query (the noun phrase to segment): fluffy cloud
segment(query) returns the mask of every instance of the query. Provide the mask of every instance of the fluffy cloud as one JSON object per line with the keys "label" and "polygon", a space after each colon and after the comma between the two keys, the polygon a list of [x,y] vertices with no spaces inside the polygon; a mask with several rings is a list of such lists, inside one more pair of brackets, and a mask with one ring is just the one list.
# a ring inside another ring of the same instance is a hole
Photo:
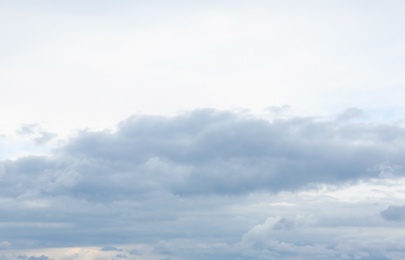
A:
{"label": "fluffy cloud", "polygon": [[335,184],[364,179],[377,178],[382,174],[401,174],[402,152],[405,145],[405,132],[403,128],[390,125],[354,124],[343,124],[339,121],[318,121],[312,118],[297,118],[269,121],[251,116],[212,110],[200,110],[173,117],[143,116],[134,116],[120,123],[115,132],[97,132],[83,131],[48,157],[29,156],[12,161],[2,161],[1,166],[3,188],[1,192],[5,195],[15,195],[23,193],[34,193],[80,197],[90,200],[113,200],[123,197],[132,197],[151,192],[166,192],[184,196],[200,194],[242,194],[258,191],[278,192],[285,190],[297,190],[320,183],[328,183]]}
{"label": "fluffy cloud", "polygon": [[[401,164],[403,158],[400,151],[404,148],[405,132],[402,128],[396,126],[364,124],[342,124],[338,122],[318,121],[312,118],[294,118],[286,120],[275,120],[271,122],[250,116],[211,110],[199,110],[171,118],[154,116],[134,116],[120,123],[116,132],[82,132],[58,151],[57,156],[62,157],[49,162],[54,164],[52,171],[63,171],[69,165],[75,164],[74,169],[79,175],[71,174],[64,183],[71,183],[73,193],[89,196],[106,192],[115,196],[130,195],[157,190],[165,190],[175,194],[238,194],[261,190],[276,192],[284,190],[294,190],[318,183],[339,183],[377,177],[380,172],[372,168],[382,163]],[[29,159],[34,163],[44,163],[48,158]],[[15,165],[26,165],[28,158],[11,163]]]}

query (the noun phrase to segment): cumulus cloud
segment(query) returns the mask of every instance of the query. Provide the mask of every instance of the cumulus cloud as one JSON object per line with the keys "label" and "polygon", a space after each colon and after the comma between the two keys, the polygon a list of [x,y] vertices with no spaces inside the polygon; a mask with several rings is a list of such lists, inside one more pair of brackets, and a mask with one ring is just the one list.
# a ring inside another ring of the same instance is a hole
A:
{"label": "cumulus cloud", "polygon": [[[184,259],[230,259],[240,257],[258,259],[297,258],[299,253],[307,258],[317,254],[326,257],[345,258],[338,252],[345,252],[348,259],[384,255],[385,241],[377,240],[369,245],[362,244],[370,233],[364,232],[361,240],[353,236],[354,226],[385,227],[386,220],[402,221],[402,208],[387,207],[386,200],[393,201],[393,197],[385,198],[374,188],[367,192],[384,203],[370,206],[369,197],[353,200],[349,189],[340,193],[332,190],[352,185],[363,190],[362,183],[404,178],[402,163],[405,140],[405,130],[399,126],[365,123],[329,121],[308,117],[283,117],[270,120],[234,112],[206,109],[188,112],[173,117],[155,116],[133,116],[119,123],[115,131],[82,131],[46,156],[28,156],[10,160],[3,160],[0,165],[0,204],[2,211],[0,218],[0,229],[11,250],[15,248],[50,245],[56,247],[98,245],[96,252],[106,257],[129,258],[132,251],[141,256],[163,257],[180,256]],[[126,243],[147,244],[147,247],[129,248],[121,245]],[[325,185],[330,185],[332,191],[325,192]]]}
{"label": "cumulus cloud", "polygon": [[322,121],[311,118],[294,118],[270,121],[249,115],[213,110],[198,110],[173,117],[153,116],[133,116],[119,123],[115,132],[91,131],[82,131],[50,156],[31,156],[1,162],[1,169],[3,188],[0,192],[5,195],[14,196],[24,193],[35,193],[79,197],[89,200],[113,200],[124,197],[134,197],[153,192],[163,192],[185,196],[203,194],[244,194],[260,191],[276,192],[298,190],[324,183],[336,184],[386,176],[388,172],[402,175],[401,165],[403,161],[402,151],[405,147],[405,130],[397,126],[383,126],[368,124],[349,124],[341,125],[335,122]]}
{"label": "cumulus cloud", "polygon": [[367,178],[378,177],[378,170],[371,170],[375,165],[388,161],[394,164],[402,164],[401,150],[404,146],[405,132],[402,128],[394,126],[379,126],[362,124],[340,125],[333,122],[318,121],[312,118],[297,118],[269,121],[251,116],[242,116],[234,113],[211,110],[199,110],[173,117],[149,116],[134,116],[120,123],[116,132],[99,132],[83,131],[58,151],[55,158],[23,158],[6,164],[7,171],[17,176],[26,174],[26,170],[20,168],[29,167],[32,173],[41,164],[36,176],[44,176],[48,172],[53,183],[58,182],[54,172],[62,172],[67,175],[61,183],[68,187],[73,194],[80,194],[89,198],[96,194],[108,193],[108,196],[133,195],[154,190],[165,190],[174,194],[188,195],[197,194],[238,194],[261,190],[276,192],[284,190],[294,190],[318,183],[339,183]]}

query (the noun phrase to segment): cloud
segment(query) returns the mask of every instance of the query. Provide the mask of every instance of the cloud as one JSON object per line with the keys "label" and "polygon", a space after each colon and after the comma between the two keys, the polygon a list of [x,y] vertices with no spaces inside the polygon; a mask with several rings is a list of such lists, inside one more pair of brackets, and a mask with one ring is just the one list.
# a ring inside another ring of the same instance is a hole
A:
{"label": "cloud", "polygon": [[294,225],[294,222],[290,220],[283,218],[278,221],[278,222],[274,224],[273,229],[276,230],[287,230],[291,229]]}
{"label": "cloud", "polygon": [[12,244],[8,241],[1,241],[0,244],[0,248],[7,248],[11,246]]}
{"label": "cloud", "polygon": [[99,250],[104,251],[120,251],[118,252],[122,251],[122,249],[112,246],[105,246],[103,247]]}
{"label": "cloud", "polygon": [[33,140],[35,143],[39,145],[44,144],[52,140],[52,139],[56,137],[56,134],[50,133],[45,131],[37,124],[23,124],[17,131],[18,135],[26,136]]}
{"label": "cloud", "polygon": [[117,194],[130,190],[135,193],[153,189],[164,189],[176,194],[192,194],[215,193],[235,194],[261,190],[276,191],[287,190],[296,190],[315,183],[338,183],[376,177],[379,172],[370,170],[377,164],[387,161],[396,164],[401,164],[400,153],[405,137],[405,132],[401,127],[355,124],[342,126],[336,123],[318,121],[312,118],[295,118],[270,122],[253,116],[242,116],[234,113],[211,110],[199,110],[174,117],[144,116],[134,116],[120,123],[116,132],[82,132],[58,152],[62,155],[86,161],[78,166],[86,169],[86,175],[76,189],[83,190],[87,188],[96,189],[99,181],[108,179],[113,176],[132,184],[131,189],[121,182],[117,187],[113,180],[108,181],[110,189],[116,189]]}
{"label": "cloud", "polygon": [[[205,109],[193,111],[170,117],[160,116],[133,116],[119,123],[114,131],[97,131],[83,130],[45,156],[28,156],[1,162],[0,203],[2,210],[0,229],[8,246],[7,250],[35,247],[65,247],[98,245],[93,251],[100,257],[128,256],[131,252],[154,259],[169,257],[188,259],[278,259],[299,259],[298,254],[308,258],[318,255],[340,259],[345,253],[348,259],[377,255],[385,256],[390,244],[398,238],[392,233],[390,240],[377,238],[383,228],[391,231],[385,220],[393,219],[392,207],[386,209],[387,197],[392,204],[402,189],[403,167],[404,129],[398,126],[351,122],[344,123],[309,117],[283,117],[270,120],[257,117],[250,114]],[[369,187],[367,183],[378,183],[382,186]],[[26,255],[41,255],[33,253],[27,251]],[[46,251],[46,255],[53,258],[52,254]],[[395,249],[401,255],[401,249]]]}
{"label": "cloud", "polygon": [[337,116],[336,120],[342,122],[348,121],[356,118],[363,117],[365,116],[365,112],[362,110],[358,108],[357,108],[352,107],[347,109]]}
{"label": "cloud", "polygon": [[[8,184],[1,192],[5,194],[19,194],[23,192],[39,192],[45,194],[61,194],[93,200],[114,200],[121,197],[132,197],[151,192],[165,192],[185,196],[201,194],[243,194],[259,191],[277,192],[297,190],[324,183],[337,184],[387,176],[387,169],[390,168],[390,174],[402,175],[401,165],[403,160],[401,154],[405,144],[405,130],[399,126],[364,124],[341,124],[331,121],[323,121],[312,118],[302,118],[277,119],[270,121],[245,114],[206,109],[193,111],[172,117],[154,116],[133,116],[119,123],[115,132],[98,131],[82,131],[50,156],[30,156],[11,161],[2,161],[3,184]],[[13,187],[18,181],[19,187]]]}
{"label": "cloud", "polygon": [[381,211],[381,215],[385,220],[390,221],[394,221],[401,222],[405,221],[405,206],[389,206],[388,208],[383,211]]}
{"label": "cloud", "polygon": [[46,256],[42,255],[37,257],[38,256],[32,256],[20,255],[16,258],[19,259],[34,260],[51,260]]}

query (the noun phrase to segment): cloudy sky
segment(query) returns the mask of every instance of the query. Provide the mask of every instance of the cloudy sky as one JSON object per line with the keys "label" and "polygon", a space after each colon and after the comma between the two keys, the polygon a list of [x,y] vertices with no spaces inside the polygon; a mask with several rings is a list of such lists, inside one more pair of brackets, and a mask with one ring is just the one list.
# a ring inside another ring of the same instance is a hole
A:
{"label": "cloudy sky", "polygon": [[0,0],[0,259],[54,260],[93,259],[354,259],[370,260],[405,259],[405,102],[405,36],[403,32],[405,5],[404,1],[221,1],[102,1]]}

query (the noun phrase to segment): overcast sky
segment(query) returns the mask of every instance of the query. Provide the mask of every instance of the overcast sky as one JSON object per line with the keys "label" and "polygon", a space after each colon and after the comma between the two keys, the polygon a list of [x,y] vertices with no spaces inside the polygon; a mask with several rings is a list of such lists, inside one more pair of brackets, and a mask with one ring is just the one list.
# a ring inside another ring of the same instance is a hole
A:
{"label": "overcast sky", "polygon": [[108,1],[0,0],[0,259],[50,260],[55,259],[404,259],[405,187],[405,33],[405,2],[401,1]]}

